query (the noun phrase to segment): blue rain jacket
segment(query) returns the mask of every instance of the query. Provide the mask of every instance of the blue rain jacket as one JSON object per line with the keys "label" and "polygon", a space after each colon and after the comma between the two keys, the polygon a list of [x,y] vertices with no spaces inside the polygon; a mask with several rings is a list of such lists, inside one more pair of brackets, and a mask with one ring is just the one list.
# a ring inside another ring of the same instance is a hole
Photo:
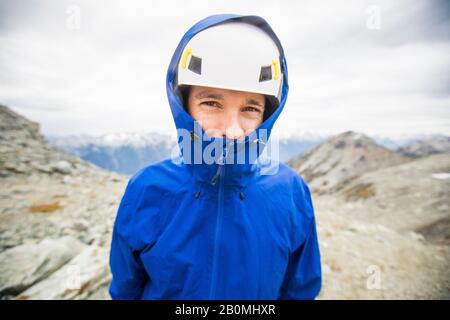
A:
{"label": "blue rain jacket", "polygon": [[[287,66],[281,43],[266,21],[260,17],[225,14],[210,16],[198,22],[186,32],[175,51],[169,66],[166,81],[167,94],[179,137],[178,156],[153,164],[139,171],[129,180],[115,219],[110,252],[110,266],[113,277],[108,291],[113,299],[315,299],[321,288],[321,264],[313,205],[309,188],[303,178],[285,164],[275,161],[260,161],[274,123],[284,108],[289,88]],[[230,20],[241,20],[262,28],[273,38],[280,50],[280,62],[283,75],[282,96],[279,106],[254,133],[239,141],[222,138],[204,139],[204,132],[186,111],[174,89],[174,81],[177,65],[186,43],[197,33],[206,28]],[[219,146],[211,153],[216,161],[193,161],[199,153],[207,151],[212,145]],[[232,161],[241,153],[256,150],[256,162],[247,155],[242,162]],[[258,134],[262,128],[267,134]]]}

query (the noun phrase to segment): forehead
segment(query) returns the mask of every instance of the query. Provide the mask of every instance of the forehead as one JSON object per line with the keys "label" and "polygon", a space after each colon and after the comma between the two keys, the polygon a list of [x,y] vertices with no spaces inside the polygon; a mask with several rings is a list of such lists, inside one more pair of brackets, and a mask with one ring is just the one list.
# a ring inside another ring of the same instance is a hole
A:
{"label": "forehead", "polygon": [[240,97],[245,99],[252,98],[260,100],[264,100],[264,95],[256,93],[241,91],[226,89],[216,88],[197,86],[192,86],[191,90],[191,94],[197,99],[208,98],[225,99],[232,96],[235,97]]}

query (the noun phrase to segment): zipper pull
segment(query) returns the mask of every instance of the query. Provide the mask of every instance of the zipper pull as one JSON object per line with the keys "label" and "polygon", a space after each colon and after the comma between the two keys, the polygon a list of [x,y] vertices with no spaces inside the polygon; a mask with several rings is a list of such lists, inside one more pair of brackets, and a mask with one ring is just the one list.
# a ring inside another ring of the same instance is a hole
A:
{"label": "zipper pull", "polygon": [[215,186],[219,178],[220,174],[222,170],[223,165],[225,164],[226,154],[226,147],[224,147],[224,150],[222,158],[219,158],[218,165],[219,163],[219,166],[216,172],[216,174],[212,177],[211,182],[212,185]]}
{"label": "zipper pull", "polygon": [[216,173],[211,180],[211,184],[214,186],[215,186],[219,178],[222,167],[222,165],[219,165],[218,170],[217,169]]}

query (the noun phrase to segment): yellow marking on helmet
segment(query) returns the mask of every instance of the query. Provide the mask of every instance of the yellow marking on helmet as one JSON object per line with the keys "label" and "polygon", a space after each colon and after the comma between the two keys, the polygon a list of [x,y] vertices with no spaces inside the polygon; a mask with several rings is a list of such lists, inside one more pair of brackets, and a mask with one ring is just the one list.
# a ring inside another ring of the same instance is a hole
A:
{"label": "yellow marking on helmet", "polygon": [[274,80],[278,80],[279,76],[279,72],[278,61],[277,59],[273,59],[272,64],[273,62],[275,74],[274,75]]}
{"label": "yellow marking on helmet", "polygon": [[181,63],[182,68],[185,69],[186,67],[187,60],[192,51],[192,48],[187,48],[184,52],[182,56]]}

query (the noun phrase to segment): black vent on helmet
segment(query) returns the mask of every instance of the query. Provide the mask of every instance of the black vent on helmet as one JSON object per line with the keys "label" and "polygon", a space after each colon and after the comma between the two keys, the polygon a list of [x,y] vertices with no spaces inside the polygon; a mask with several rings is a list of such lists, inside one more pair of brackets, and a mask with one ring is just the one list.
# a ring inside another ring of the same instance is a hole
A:
{"label": "black vent on helmet", "polygon": [[272,79],[272,70],[271,65],[267,66],[262,66],[261,69],[260,73],[259,82],[267,81]]}
{"label": "black vent on helmet", "polygon": [[188,69],[194,72],[194,73],[201,74],[201,71],[202,59],[198,57],[194,56],[192,56],[189,63]]}

